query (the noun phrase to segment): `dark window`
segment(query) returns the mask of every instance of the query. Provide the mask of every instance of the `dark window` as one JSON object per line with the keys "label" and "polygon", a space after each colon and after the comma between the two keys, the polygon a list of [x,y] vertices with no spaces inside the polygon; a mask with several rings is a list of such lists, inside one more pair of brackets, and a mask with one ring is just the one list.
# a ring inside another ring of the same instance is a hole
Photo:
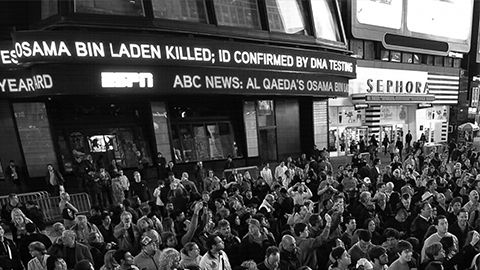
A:
{"label": "dark window", "polygon": [[217,22],[218,22],[218,25],[227,26],[247,28],[254,29],[261,29],[260,17],[257,2],[256,0],[237,0],[233,1],[229,0],[213,0],[214,4]]}
{"label": "dark window", "polygon": [[289,34],[299,34],[306,35],[307,33],[305,20],[306,16],[301,1],[295,0],[266,0],[267,12],[270,29],[273,32],[279,32]]}
{"label": "dark window", "polygon": [[144,8],[141,0],[75,0],[74,2],[75,12],[80,13],[102,14],[109,15],[114,15],[137,16],[145,16]]}
{"label": "dark window", "polygon": [[154,15],[157,18],[173,20],[186,21],[196,22],[203,23],[207,23],[206,9],[204,0],[152,0]]}

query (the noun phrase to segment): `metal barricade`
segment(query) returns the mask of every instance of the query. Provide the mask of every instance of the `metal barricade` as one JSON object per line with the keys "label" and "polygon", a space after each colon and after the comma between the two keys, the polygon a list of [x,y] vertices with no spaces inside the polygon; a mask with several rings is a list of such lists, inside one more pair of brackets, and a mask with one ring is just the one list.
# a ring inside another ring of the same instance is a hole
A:
{"label": "metal barricade", "polygon": [[[28,201],[38,201],[42,199],[47,198],[49,197],[49,193],[46,191],[38,191],[40,192],[36,192],[24,193],[16,194],[20,202],[25,203]],[[9,196],[7,195],[3,196],[0,196],[0,204],[3,205],[7,204],[9,201]]]}
{"label": "metal barricade", "polygon": [[[62,219],[62,214],[59,207],[60,199],[59,195],[54,197],[50,197],[42,199],[36,202],[42,209],[45,215],[45,221],[49,221],[60,220]],[[79,193],[77,194],[70,194],[70,202],[73,206],[77,208],[79,212],[76,214],[88,214],[91,208],[90,198],[87,193]]]}

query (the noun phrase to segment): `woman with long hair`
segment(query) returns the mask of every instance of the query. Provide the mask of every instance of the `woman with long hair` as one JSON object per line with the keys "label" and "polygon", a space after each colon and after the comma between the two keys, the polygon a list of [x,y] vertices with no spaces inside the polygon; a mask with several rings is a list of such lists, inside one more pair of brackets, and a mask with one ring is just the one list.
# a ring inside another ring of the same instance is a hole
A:
{"label": "woman with long hair", "polygon": [[[104,265],[99,269],[102,270],[114,270],[118,265],[113,256],[114,256],[116,250],[110,250],[105,254],[104,259]],[[49,268],[48,270],[50,270]]]}
{"label": "woman with long hair", "polygon": [[55,255],[52,255],[48,257],[46,261],[46,270],[67,270],[67,265],[63,258],[59,257]]}
{"label": "woman with long hair", "polygon": [[26,227],[27,223],[33,223],[19,208],[14,208],[11,213],[12,223],[15,226],[10,226],[11,232],[12,230],[12,235],[13,239],[16,243],[18,246],[19,241],[27,234]]}
{"label": "woman with long hair", "polygon": [[68,229],[75,225],[75,216],[78,212],[78,209],[71,204],[70,201],[70,196],[68,193],[64,192],[60,194],[60,198],[59,207],[62,214],[62,219],[63,217],[65,227]]}
{"label": "woman with long hair", "polygon": [[162,252],[160,256],[159,269],[160,270],[169,270],[180,269],[180,263],[181,259],[180,252],[173,248],[167,248],[162,251]]}

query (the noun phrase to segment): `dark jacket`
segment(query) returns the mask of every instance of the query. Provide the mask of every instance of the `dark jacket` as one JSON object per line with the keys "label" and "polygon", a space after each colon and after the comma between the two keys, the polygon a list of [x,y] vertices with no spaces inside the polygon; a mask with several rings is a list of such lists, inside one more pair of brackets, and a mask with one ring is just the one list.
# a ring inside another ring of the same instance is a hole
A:
{"label": "dark jacket", "polygon": [[4,244],[7,246],[8,250],[6,250],[4,245],[0,244],[0,267],[4,270],[19,270],[23,269],[18,250],[14,242],[8,238],[4,238]]}
{"label": "dark jacket", "polygon": [[[65,181],[62,175],[62,174],[55,170],[54,171],[54,175],[56,182],[56,186],[60,185],[64,185]],[[48,171],[47,172],[45,178],[45,180],[48,186],[51,186],[50,177],[50,175]]]}
{"label": "dark jacket", "polygon": [[[284,261],[280,261],[280,263],[277,269],[278,270],[295,270],[299,268],[294,268]],[[258,270],[271,270],[265,265],[265,261],[262,262],[258,264],[257,265]]]}
{"label": "dark jacket", "polygon": [[411,236],[415,237],[421,242],[423,241],[426,233],[428,229],[432,224],[430,221],[427,221],[419,215],[417,215],[417,216],[413,221],[411,225]]}
{"label": "dark jacket", "polygon": [[302,266],[299,259],[298,252],[290,252],[286,251],[280,244],[280,255],[281,261],[291,266],[291,269],[298,269]]}
{"label": "dark jacket", "polygon": [[463,233],[458,224],[458,221],[454,221],[456,222],[449,226],[448,231],[452,234],[456,236],[458,240],[458,245],[459,249],[464,246],[468,232],[474,230],[474,228],[467,222],[465,231]]}
{"label": "dark jacket", "polygon": [[45,220],[45,216],[43,210],[37,206],[35,206],[27,210],[27,212],[25,213],[28,218],[32,220],[32,221],[37,227],[40,231],[42,231],[46,229]]}
{"label": "dark jacket", "polygon": [[[78,262],[85,259],[94,264],[93,256],[92,255],[88,247],[87,246],[77,242],[76,241],[74,245],[75,251],[75,256],[76,262]],[[65,258],[65,257],[67,253],[66,248],[67,248],[65,245],[61,244],[53,244],[48,250],[48,254],[53,255],[59,256],[60,257]]]}
{"label": "dark jacket", "polygon": [[25,236],[20,242],[19,241],[18,247],[20,258],[22,262],[25,266],[29,263],[27,262],[32,259],[28,248],[29,244],[33,242],[38,241],[44,244],[46,249],[49,249],[52,244],[51,240],[48,236],[41,234],[36,233]]}
{"label": "dark jacket", "polygon": [[143,202],[150,201],[152,193],[151,194],[150,189],[148,183],[144,180],[139,181],[141,182],[131,182],[130,186],[131,192],[132,190],[132,195],[137,195],[140,199]]}
{"label": "dark jacket", "polygon": [[276,245],[274,238],[270,235],[262,233],[263,240],[261,245],[253,240],[253,237],[249,234],[245,235],[242,240],[240,248],[240,256],[242,257],[242,261],[249,260],[253,260],[256,264],[260,263],[264,260],[266,255],[265,253],[267,248],[271,246]]}

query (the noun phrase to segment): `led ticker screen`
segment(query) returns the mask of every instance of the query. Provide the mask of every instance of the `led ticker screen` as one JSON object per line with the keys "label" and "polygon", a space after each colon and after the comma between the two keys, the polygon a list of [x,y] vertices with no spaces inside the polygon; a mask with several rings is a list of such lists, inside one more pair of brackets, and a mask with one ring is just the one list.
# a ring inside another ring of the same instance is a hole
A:
{"label": "led ticker screen", "polygon": [[[458,52],[468,52],[470,48],[473,8],[473,0],[351,0],[350,3],[352,35],[356,38],[363,39],[381,41],[387,49],[403,50],[407,49],[412,52],[442,55],[447,55],[449,51]],[[398,44],[389,40],[395,41],[399,40],[404,41],[405,38],[412,38],[405,47],[405,42]],[[423,43],[428,41],[437,42],[427,49]],[[399,38],[384,39],[393,35]],[[439,50],[435,48],[449,48],[446,50]]]}

